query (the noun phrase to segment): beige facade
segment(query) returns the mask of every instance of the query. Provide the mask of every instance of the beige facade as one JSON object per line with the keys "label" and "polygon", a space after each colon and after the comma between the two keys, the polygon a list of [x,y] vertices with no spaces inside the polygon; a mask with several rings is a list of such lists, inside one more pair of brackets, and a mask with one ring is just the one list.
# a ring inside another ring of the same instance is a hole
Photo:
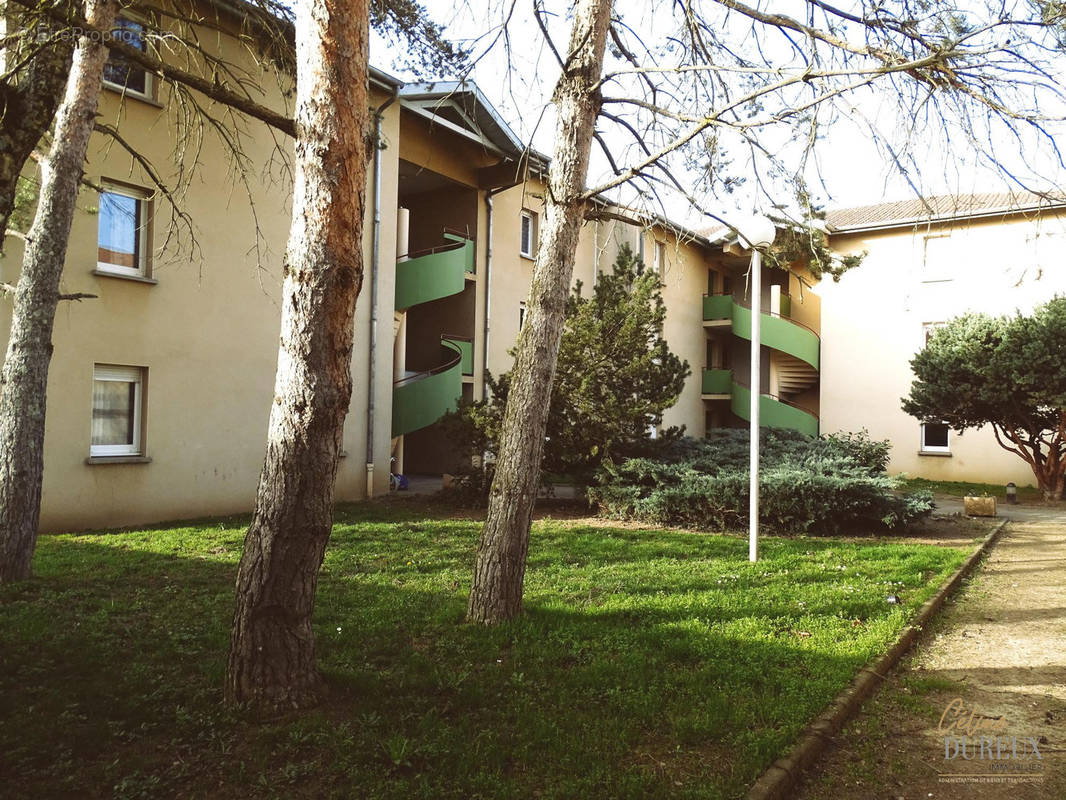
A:
{"label": "beige facade", "polygon": [[[263,458],[276,363],[282,262],[289,220],[291,193],[274,139],[259,123],[247,122],[244,184],[218,139],[209,135],[199,145],[196,170],[180,202],[194,222],[195,246],[172,220],[169,209],[137,162],[100,135],[93,137],[86,177],[109,194],[83,188],[71,236],[62,289],[98,295],[96,299],[62,304],[56,322],[49,383],[41,528],[46,531],[98,528],[250,510]],[[472,84],[402,85],[375,70],[372,99],[379,111],[382,144],[369,177],[363,247],[366,271],[355,317],[354,385],[337,485],[337,499],[350,500],[387,492],[392,457],[409,473],[441,473],[453,467],[451,448],[435,421],[422,419],[398,436],[404,403],[425,416],[424,400],[454,351],[444,340],[469,343],[470,363],[463,361],[461,395],[483,398],[486,368],[497,376],[508,369],[531,279],[537,226],[543,208],[542,157],[529,155]],[[627,219],[590,220],[582,227],[574,278],[590,288],[626,242],[662,275],[670,346],[691,365],[693,376],[663,422],[702,437],[708,425],[742,425],[725,397],[705,393],[704,367],[729,364],[746,381],[747,342],[707,322],[704,295],[729,291],[743,304],[745,256],[727,253],[728,240],[712,242],[659,220],[611,209]],[[149,84],[142,93],[104,86],[100,114],[166,176],[172,174],[180,112],[165,86]],[[437,281],[436,274],[412,286],[410,268],[435,253],[452,260],[473,250],[459,282],[415,301],[400,299]],[[797,299],[792,310],[817,327],[815,298],[792,274],[768,274],[764,307],[771,308],[770,283]],[[0,262],[0,281],[16,283],[22,250],[12,237]],[[5,347],[12,305],[0,303],[0,347]],[[234,61],[249,58],[231,39],[219,43]],[[768,356],[761,390],[775,388],[773,359]],[[107,445],[109,424],[130,438]],[[281,111],[286,103],[280,91],[265,101]],[[816,387],[806,401],[817,411]],[[131,223],[116,211],[129,207]]]}
{"label": "beige facade", "polygon": [[990,428],[948,434],[945,448],[939,431],[933,431],[931,448],[919,421],[903,413],[900,405],[914,379],[908,361],[924,346],[926,329],[970,310],[999,315],[1028,310],[1066,289],[1063,254],[1066,243],[1066,208],[1038,200],[984,196],[961,198],[949,208],[919,209],[914,220],[901,204],[829,214],[841,222],[830,239],[834,249],[843,253],[868,253],[861,266],[845,274],[839,284],[828,281],[821,285],[823,346],[821,415],[823,432],[868,430],[873,437],[893,442],[890,470],[928,479],[1026,484],[1034,483],[1032,472],[1021,458],[998,447]]}
{"label": "beige facade", "polygon": [[[83,187],[70,237],[62,291],[94,293],[96,299],[61,304],[55,325],[48,391],[41,529],[47,531],[131,524],[251,509],[263,458],[280,328],[281,263],[289,223],[291,191],[272,137],[258,122],[248,122],[244,140],[249,190],[234,177],[233,164],[218,138],[208,133],[185,153],[187,170],[196,151],[196,170],[180,202],[194,224],[195,246],[182,226],[171,224],[170,210],[142,168],[113,142],[94,133],[87,159],[86,178],[93,184],[143,197],[142,274],[118,274],[100,262],[101,195]],[[179,114],[165,83],[139,97],[104,84],[99,115],[172,181]],[[101,367],[135,370],[140,376],[135,454],[94,456],[91,442],[95,377]],[[347,454],[338,472],[338,498],[355,498],[364,495],[370,314],[368,282],[356,308],[356,345],[352,366],[356,385],[343,441]],[[392,301],[395,225],[381,226],[378,293]],[[376,406],[390,408],[392,343],[388,336],[378,340]],[[397,207],[397,149],[383,150],[380,194],[382,207]],[[386,464],[374,477],[377,491],[388,490],[388,414],[375,431],[377,460]],[[10,236],[0,263],[0,281],[17,282],[22,243]],[[383,141],[394,144],[399,138],[399,106],[394,104],[383,112]],[[254,70],[243,47],[226,38],[218,39],[227,57]],[[0,299],[0,347],[6,348],[12,310],[10,299]],[[394,89],[387,80],[375,80],[373,96],[378,105],[388,102]],[[372,252],[373,209],[368,207],[363,251],[369,265]],[[280,91],[267,101],[284,108]]]}

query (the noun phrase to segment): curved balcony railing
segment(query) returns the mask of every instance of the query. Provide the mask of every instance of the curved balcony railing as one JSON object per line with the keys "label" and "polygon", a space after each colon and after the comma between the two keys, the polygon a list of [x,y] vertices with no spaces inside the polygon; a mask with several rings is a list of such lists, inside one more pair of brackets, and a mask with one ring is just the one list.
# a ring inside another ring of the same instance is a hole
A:
{"label": "curved balcony railing", "polygon": [[396,437],[410,433],[433,424],[448,412],[456,410],[462,393],[462,378],[465,353],[462,345],[462,337],[442,336],[441,342],[443,362],[433,369],[412,374],[394,382],[392,410],[392,436]]}
{"label": "curved balcony railing", "polygon": [[[767,394],[760,394],[760,427],[791,429],[815,438],[819,433],[819,418],[811,412],[781,398]],[[735,415],[745,420],[750,420],[750,388],[734,381],[732,389],[731,409]]]}
{"label": "curved balcony railing", "polygon": [[461,352],[461,374],[464,376],[473,376],[473,339],[470,337],[465,337],[450,335],[442,336],[442,343],[446,342],[459,348]]}
{"label": "curved balcony railing", "polygon": [[[815,369],[819,369],[820,359],[820,340],[818,335],[808,327],[789,318],[784,314],[761,312],[761,337],[762,344],[800,359]],[[733,334],[751,341],[751,306],[738,302],[728,293],[703,296],[703,321],[730,321]],[[782,301],[783,310],[785,305],[783,296]]]}
{"label": "curved balcony railing", "polygon": [[[777,396],[766,394],[760,394],[760,427],[767,427],[792,429],[813,437],[819,435],[819,421],[817,416],[809,410]],[[703,394],[728,395],[732,412],[741,419],[750,420],[750,388],[734,380],[730,369],[704,369],[702,378]]]}
{"label": "curved balcony railing", "polygon": [[437,247],[408,254],[405,260],[398,261],[396,270],[395,305],[396,310],[404,310],[413,306],[461,293],[465,287],[465,274],[474,272],[474,242],[465,235],[445,229],[443,235],[447,243]]}

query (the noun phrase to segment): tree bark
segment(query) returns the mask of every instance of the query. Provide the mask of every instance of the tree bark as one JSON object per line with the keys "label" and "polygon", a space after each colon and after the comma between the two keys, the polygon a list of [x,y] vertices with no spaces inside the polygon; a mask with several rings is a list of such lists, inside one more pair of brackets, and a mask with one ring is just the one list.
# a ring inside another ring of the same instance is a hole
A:
{"label": "tree bark", "polygon": [[[7,83],[0,87],[0,245],[4,240],[9,220],[14,209],[17,181],[28,159],[55,117],[70,70],[73,47],[71,40],[57,37],[52,43],[41,47],[18,75],[17,83]],[[8,48],[12,58],[20,57],[21,51],[38,45],[28,34],[19,47]]]}
{"label": "tree bark", "polygon": [[[1062,411],[1056,430],[1050,441],[1042,444],[1040,431],[1006,428],[993,424],[992,428],[998,445],[1008,451],[1021,457],[1030,467],[1037,481],[1037,485],[1046,501],[1060,501],[1066,488],[1066,411]],[[1005,437],[1014,447],[1009,446],[1003,441]],[[1047,454],[1042,450],[1047,447]]]}
{"label": "tree bark", "polygon": [[468,620],[491,625],[513,618],[521,612],[523,586],[533,509],[539,476],[550,399],[584,206],[582,195],[585,186],[590,150],[601,101],[596,85],[601,73],[612,8],[612,0],[580,0],[576,3],[568,53],[552,99],[557,108],[555,147],[548,176],[544,215],[529,297],[526,321],[519,339],[502,428],[487,516],[478,546],[468,610]]}
{"label": "tree bark", "polygon": [[225,686],[227,700],[269,716],[313,705],[320,699],[323,685],[316,667],[312,620],[318,573],[333,523],[334,488],[344,420],[352,391],[350,365],[353,346],[353,316],[363,270],[361,246],[368,156],[368,12],[366,0],[309,0],[296,5],[297,77],[294,212],[285,259],[282,321],[274,401],[270,416],[266,456],[258,490],[254,516],[245,541],[236,584],[236,602]]}
{"label": "tree bark", "polygon": [[[40,513],[47,381],[52,348],[51,338],[56,310],[60,298],[59,285],[90,135],[95,120],[102,75],[108,52],[105,44],[82,36],[75,49],[65,94],[56,118],[53,145],[47,158],[41,164],[41,191],[35,217],[27,237],[22,266],[15,293],[10,336],[0,379],[0,582],[29,578]],[[117,5],[111,0],[86,0],[86,15],[97,28],[111,29]]]}

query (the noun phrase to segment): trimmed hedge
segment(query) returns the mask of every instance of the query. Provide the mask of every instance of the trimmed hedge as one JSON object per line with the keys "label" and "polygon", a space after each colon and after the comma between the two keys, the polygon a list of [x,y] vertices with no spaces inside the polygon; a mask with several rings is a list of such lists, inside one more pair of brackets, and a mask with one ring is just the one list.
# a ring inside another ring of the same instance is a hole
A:
{"label": "trimmed hedge", "polygon": [[[760,524],[772,530],[825,535],[903,527],[932,512],[932,493],[897,494],[897,480],[886,475],[889,444],[872,440],[864,433],[810,438],[794,432],[766,430],[761,438]],[[747,526],[749,495],[749,438],[745,430],[720,430],[703,440],[683,439],[656,459],[636,458],[603,468],[598,486],[590,487],[589,498],[606,517],[719,531]]]}

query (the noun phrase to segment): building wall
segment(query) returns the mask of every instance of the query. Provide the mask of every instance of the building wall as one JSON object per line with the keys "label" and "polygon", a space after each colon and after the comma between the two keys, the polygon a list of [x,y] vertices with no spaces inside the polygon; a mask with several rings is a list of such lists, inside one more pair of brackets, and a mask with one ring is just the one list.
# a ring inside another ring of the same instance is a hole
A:
{"label": "building wall", "polygon": [[[195,244],[176,234],[165,202],[156,197],[151,210],[151,282],[95,274],[99,199],[94,189],[83,189],[71,234],[62,291],[95,293],[99,298],[61,305],[56,321],[48,397],[41,527],[46,531],[94,528],[251,510],[263,459],[276,365],[284,253],[291,213],[283,154],[258,122],[251,122],[244,143],[250,171],[239,177],[218,139],[209,136],[199,145],[196,171],[181,202],[195,224]],[[343,437],[344,456],[338,467],[337,498],[345,501],[366,497],[368,468],[373,468],[372,493],[387,493],[392,439],[393,362],[397,216],[401,195],[417,194],[411,205],[411,249],[438,244],[441,224],[469,229],[475,240],[475,272],[464,293],[419,308],[428,338],[420,346],[417,325],[409,332],[408,357],[412,369],[437,365],[440,333],[474,334],[474,374],[462,389],[469,397],[483,397],[484,364],[496,376],[509,369],[534,262],[519,253],[522,208],[542,216],[544,186],[538,179],[497,191],[480,184],[502,156],[400,107],[386,92],[374,90],[373,103],[382,108],[379,225],[375,228],[374,163],[370,163],[363,242],[365,274],[354,318],[353,393]],[[684,425],[691,436],[704,435],[707,406],[700,393],[707,348],[701,313],[709,266],[733,272],[738,262],[683,240],[659,224],[647,227],[612,219],[582,224],[573,279],[590,293],[598,275],[611,269],[621,245],[628,244],[652,267],[656,241],[667,245],[661,268],[667,314],[665,333],[673,349],[693,370],[679,401],[665,416],[664,425]],[[146,368],[143,428],[146,458],[136,463],[89,463],[94,363]],[[170,180],[179,168],[174,152],[178,119],[163,84],[156,104],[103,91],[100,112]],[[149,177],[119,148],[94,135],[86,175],[92,182],[108,179],[151,188]],[[0,260],[0,280],[15,284],[23,251],[13,237]],[[427,459],[440,461],[449,451],[432,429],[417,432]],[[0,304],[0,347],[6,347],[12,309],[9,302]],[[225,38],[212,37],[232,60],[248,60],[245,50]],[[280,110],[287,102],[280,90],[266,100]],[[440,186],[442,177],[453,183],[418,195],[418,186]],[[488,194],[492,190],[492,230],[490,243]],[[366,454],[372,418],[373,446]],[[375,234],[379,255],[373,264]]]}
{"label": "building wall", "polygon": [[[678,401],[664,416],[664,426],[684,426],[688,435],[701,436],[705,434],[707,405],[701,394],[702,369],[706,366],[706,334],[703,327],[702,298],[707,289],[708,268],[732,274],[736,268],[735,259],[713,256],[703,247],[693,242],[679,239],[675,233],[660,225],[645,228],[615,219],[585,222],[580,233],[572,284],[582,281],[586,293],[591,292],[597,275],[611,270],[621,245],[627,244],[639,255],[642,236],[646,267],[652,268],[656,241],[665,244],[665,257],[660,269],[667,312],[664,333],[672,350],[689,364],[692,373]],[[542,186],[531,181],[495,195],[493,202],[494,224],[491,289],[491,333],[489,343],[489,369],[495,376],[509,370],[514,362],[508,351],[514,346],[519,330],[519,309],[527,300],[534,262],[519,255],[521,210],[525,208],[540,215],[543,209]],[[737,359],[734,365],[740,372],[746,369],[747,347],[743,359]],[[742,293],[739,281],[734,282]]]}
{"label": "building wall", "polygon": [[1066,248],[1066,214],[1032,218],[1019,216],[833,237],[833,248],[842,253],[869,252],[861,266],[845,274],[839,283],[824,281],[819,288],[822,298],[821,420],[823,432],[868,430],[873,437],[893,442],[890,470],[931,479],[1033,484],[1032,472],[1020,458],[998,447],[989,428],[950,434],[951,457],[920,454],[920,423],[900,410],[901,399],[908,394],[913,377],[908,361],[924,344],[923,324],[943,322],[969,310],[1001,315],[1028,310],[1057,293],[1066,292]]}
{"label": "building wall", "polygon": [[[344,500],[360,499],[368,494],[367,437],[368,433],[370,350],[371,328],[376,328],[373,398],[373,441],[372,494],[377,495],[387,493],[389,488],[389,461],[391,449],[393,349],[392,323],[395,291],[396,211],[398,204],[398,161],[400,153],[400,106],[394,102],[382,111],[382,138],[380,186],[380,216],[376,284],[376,323],[372,318],[372,308],[375,304],[369,274],[365,274],[355,311],[355,335],[352,367],[353,395],[345,425],[344,446],[347,454],[338,467],[337,498]],[[373,188],[375,176],[368,171],[367,205],[363,241],[365,264],[372,265]],[[375,92],[371,101],[380,108],[391,99],[384,94]]]}
{"label": "building wall", "polygon": [[664,335],[674,353],[689,364],[691,374],[677,403],[664,413],[663,423],[665,427],[684,426],[688,435],[698,437],[705,435],[707,405],[702,398],[702,371],[706,364],[706,336],[703,326],[703,298],[707,285],[707,273],[711,263],[702,248],[679,240],[669,231],[656,227],[649,232],[649,242],[645,245],[646,261],[649,265],[653,262],[654,242],[665,243],[665,258],[660,270],[663,286],[663,296],[667,311]]}
{"label": "building wall", "polygon": [[[250,510],[263,460],[277,355],[283,256],[289,224],[291,187],[287,182],[273,141],[257,122],[250,122],[244,144],[250,166],[248,191],[234,176],[226,154],[215,136],[206,135],[197,152],[196,171],[181,202],[195,225],[195,248],[186,235],[159,250],[173,233],[168,206],[158,197],[152,203],[151,283],[95,274],[99,195],[86,187],[80,192],[62,283],[62,291],[94,293],[98,298],[60,305],[55,325],[48,394],[41,527],[45,532]],[[88,463],[94,363],[147,368],[143,425],[148,463]],[[167,180],[173,181],[176,118],[170,113],[166,85],[160,87],[157,105],[103,90],[99,113],[155,165]],[[337,485],[338,499],[353,499],[365,495],[370,313],[369,279],[356,308],[353,371],[355,382]],[[121,149],[95,134],[90,146],[85,177],[94,182],[109,179],[151,188],[149,177]],[[391,340],[379,335],[375,438],[379,462],[387,467],[375,475],[377,491],[387,491],[391,387]],[[378,288],[381,320],[391,315],[394,226],[381,226],[382,266]],[[382,152],[382,205],[396,208],[396,148]],[[22,256],[21,243],[10,237],[0,264],[1,280],[16,283]],[[395,144],[399,133],[398,106],[385,111],[384,140]],[[0,303],[0,347],[6,348],[12,311],[10,301]],[[371,256],[372,192],[368,192],[363,255],[368,264]],[[231,47],[231,58],[244,58],[241,47]],[[267,100],[282,108],[281,92]],[[379,92],[373,99],[378,105],[388,98]],[[183,168],[192,166],[187,152]]]}

